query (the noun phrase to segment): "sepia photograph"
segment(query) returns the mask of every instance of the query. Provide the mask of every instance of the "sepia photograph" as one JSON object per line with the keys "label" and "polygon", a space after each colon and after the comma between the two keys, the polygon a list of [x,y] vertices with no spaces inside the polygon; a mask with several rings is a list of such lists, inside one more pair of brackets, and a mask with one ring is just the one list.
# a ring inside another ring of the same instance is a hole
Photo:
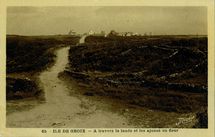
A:
{"label": "sepia photograph", "polygon": [[7,6],[6,12],[6,128],[13,128],[177,128],[208,129],[208,124],[208,17],[207,6]]}

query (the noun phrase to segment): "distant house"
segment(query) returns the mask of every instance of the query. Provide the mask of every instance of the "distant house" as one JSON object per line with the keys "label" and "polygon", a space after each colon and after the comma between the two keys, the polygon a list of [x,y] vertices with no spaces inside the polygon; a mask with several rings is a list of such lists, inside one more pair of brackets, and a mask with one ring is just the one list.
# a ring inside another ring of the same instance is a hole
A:
{"label": "distant house", "polygon": [[70,30],[68,34],[69,35],[76,35],[76,32],[74,30]]}
{"label": "distant house", "polygon": [[95,33],[95,31],[94,33],[91,29],[88,33],[88,35],[94,35]]}
{"label": "distant house", "polygon": [[133,32],[126,32],[125,36],[132,36],[133,34]]}
{"label": "distant house", "polygon": [[119,32],[118,35],[121,36],[126,36],[126,32]]}
{"label": "distant house", "polygon": [[133,36],[140,36],[140,34],[136,33],[134,33]]}
{"label": "distant house", "polygon": [[107,36],[105,32],[106,31],[102,31],[99,33],[94,33],[94,36],[101,36],[106,37]]}
{"label": "distant house", "polygon": [[141,34],[130,32],[112,32],[114,31],[110,32],[111,35],[120,36],[126,37],[133,36],[139,36]]}
{"label": "distant house", "polygon": [[118,34],[115,30],[111,30],[109,34],[108,33],[109,38],[111,36],[119,36],[119,32]]}
{"label": "distant house", "polygon": [[93,32],[91,29],[88,33],[88,35],[95,36],[102,36],[106,37],[107,36],[105,32],[106,31],[102,31],[99,33]]}

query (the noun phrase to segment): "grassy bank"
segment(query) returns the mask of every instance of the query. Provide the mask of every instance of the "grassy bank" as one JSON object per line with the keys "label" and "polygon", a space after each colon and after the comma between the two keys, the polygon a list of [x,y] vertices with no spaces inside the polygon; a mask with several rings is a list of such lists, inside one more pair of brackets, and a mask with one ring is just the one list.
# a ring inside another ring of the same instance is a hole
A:
{"label": "grassy bank", "polygon": [[96,95],[109,96],[121,99],[127,102],[141,106],[168,111],[173,111],[182,113],[186,112],[198,112],[204,110],[207,106],[207,37],[183,36],[166,36],[144,37],[97,37],[91,36],[86,38],[86,43],[76,47],[71,47],[70,50],[69,60],[70,62],[68,70],[64,71],[70,76],[86,84],[90,89],[83,94],[90,95]]}
{"label": "grassy bank", "polygon": [[54,63],[55,53],[54,55],[54,50],[63,46],[71,45],[75,45],[79,41],[79,37],[67,36],[68,35],[44,36],[23,36],[11,35],[7,35],[7,42],[6,40],[7,48],[6,46],[7,60],[6,68],[7,74],[7,99],[19,99],[39,95],[40,90],[38,83],[38,79],[36,75],[40,72],[45,69],[50,65]]}

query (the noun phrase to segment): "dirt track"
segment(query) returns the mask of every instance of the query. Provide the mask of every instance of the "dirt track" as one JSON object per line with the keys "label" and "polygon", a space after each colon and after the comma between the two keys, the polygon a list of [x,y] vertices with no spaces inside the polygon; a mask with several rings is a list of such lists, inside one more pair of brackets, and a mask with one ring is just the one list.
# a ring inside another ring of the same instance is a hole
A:
{"label": "dirt track", "polygon": [[[39,77],[45,93],[45,101],[41,103],[35,103],[35,101],[29,100],[13,101],[9,101],[7,106],[9,110],[11,104],[19,106],[19,104],[25,104],[25,109],[21,111],[21,109],[7,115],[7,122],[6,120],[7,127],[70,127],[76,128],[80,127],[85,128],[112,128],[135,127],[192,127],[194,118],[193,114],[181,114],[169,112],[156,111],[140,107],[133,106],[124,104],[122,102],[107,98],[95,96],[87,96],[78,94],[77,88],[73,87],[72,82],[69,86],[63,81],[58,78],[58,74],[64,70],[68,62],[68,54],[69,46],[58,50],[56,54],[57,55],[56,62],[50,69],[41,73]],[[28,108],[27,106],[34,106]]]}

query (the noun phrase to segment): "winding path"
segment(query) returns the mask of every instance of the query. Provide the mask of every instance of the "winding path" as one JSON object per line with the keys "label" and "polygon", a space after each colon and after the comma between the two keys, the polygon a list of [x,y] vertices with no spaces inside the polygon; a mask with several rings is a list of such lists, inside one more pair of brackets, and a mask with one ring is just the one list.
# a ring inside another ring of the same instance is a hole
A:
{"label": "winding path", "polygon": [[[82,95],[77,95],[77,92],[75,88],[71,88],[72,86],[72,82],[69,87],[65,82],[58,78],[58,74],[64,70],[68,62],[68,53],[69,47],[59,49],[56,53],[57,57],[56,62],[50,69],[41,73],[39,77],[44,88],[45,96],[45,102],[38,104],[36,103],[33,108],[23,110],[19,110],[14,112],[7,115],[6,122],[7,127],[44,127],[62,127],[79,128],[77,127],[86,128],[113,128],[136,127],[165,127],[190,126],[188,121],[188,125],[183,125],[183,123],[180,123],[180,119],[185,119],[193,118],[188,114],[181,114],[165,112],[158,111],[154,111],[149,109],[123,104],[122,102],[110,99],[105,99],[102,97],[90,97]],[[24,101],[22,100],[14,103],[24,103],[28,105],[32,104],[32,101]]]}
{"label": "winding path", "polygon": [[[7,116],[7,126],[10,127],[127,127],[126,120],[122,117],[114,113],[106,111],[100,106],[102,108],[98,110],[95,109],[98,109],[94,102],[89,101],[83,96],[82,98],[69,95],[69,92],[73,92],[58,78],[58,73],[64,70],[68,61],[67,56],[69,47],[61,49],[57,51],[57,59],[55,65],[48,70],[44,72],[39,76],[44,88],[45,94],[45,98],[46,102],[32,109],[26,110],[28,111],[15,112]],[[106,107],[105,103],[103,107]]]}

